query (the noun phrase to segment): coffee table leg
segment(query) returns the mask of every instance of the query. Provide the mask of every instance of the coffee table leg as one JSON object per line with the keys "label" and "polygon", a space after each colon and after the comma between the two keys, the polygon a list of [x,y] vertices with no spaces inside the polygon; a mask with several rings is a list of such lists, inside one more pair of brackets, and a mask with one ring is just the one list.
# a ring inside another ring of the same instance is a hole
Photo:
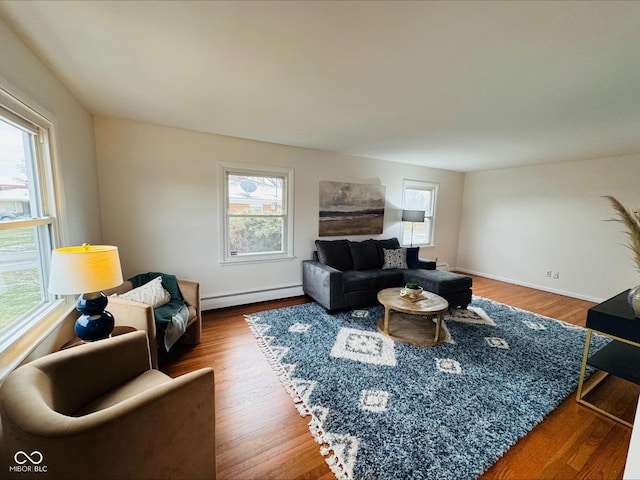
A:
{"label": "coffee table leg", "polygon": [[434,342],[438,342],[440,334],[441,325],[442,319],[442,313],[438,313],[437,316],[436,327],[436,331],[434,339]]}
{"label": "coffee table leg", "polygon": [[384,328],[383,333],[387,335],[389,335],[389,324],[390,308],[387,306],[385,306],[384,323]]}

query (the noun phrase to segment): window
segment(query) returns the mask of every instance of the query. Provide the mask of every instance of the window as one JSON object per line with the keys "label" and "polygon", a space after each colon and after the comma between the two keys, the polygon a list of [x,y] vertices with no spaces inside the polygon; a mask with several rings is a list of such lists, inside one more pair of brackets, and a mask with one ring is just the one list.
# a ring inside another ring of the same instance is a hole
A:
{"label": "window", "polygon": [[5,91],[0,88],[0,345],[11,341],[37,321],[54,302],[53,298],[47,291],[49,264],[52,249],[56,244],[54,239],[56,226],[54,186],[50,145],[51,125],[49,121]]}
{"label": "window", "polygon": [[424,222],[402,222],[402,231],[403,245],[416,245],[429,246],[434,244],[434,219],[438,189],[438,184],[411,180],[405,180],[403,184],[403,210],[419,210],[425,212]]}
{"label": "window", "polygon": [[240,262],[292,258],[292,222],[293,216],[292,209],[293,171],[288,169],[231,164],[221,164],[223,185],[223,210],[224,252],[222,257],[224,262]]}

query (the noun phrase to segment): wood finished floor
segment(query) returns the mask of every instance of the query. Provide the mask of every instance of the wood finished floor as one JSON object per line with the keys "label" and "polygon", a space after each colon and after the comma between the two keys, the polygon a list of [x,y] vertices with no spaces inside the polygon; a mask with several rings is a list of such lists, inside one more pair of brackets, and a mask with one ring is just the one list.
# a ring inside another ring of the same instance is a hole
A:
{"label": "wood finished floor", "polygon": [[[253,480],[334,479],[308,429],[306,420],[299,416],[290,398],[267,363],[244,319],[245,314],[308,302],[305,296],[204,312],[202,342],[194,347],[182,346],[162,361],[161,370],[174,377],[210,365],[215,371],[216,403],[217,475],[218,480]],[[484,479],[622,479],[631,430],[577,403],[573,394],[479,478]],[[584,326],[587,311],[594,303],[479,277],[473,276],[474,294],[547,316]],[[632,421],[640,387],[614,377],[608,379],[594,391],[591,401]]]}

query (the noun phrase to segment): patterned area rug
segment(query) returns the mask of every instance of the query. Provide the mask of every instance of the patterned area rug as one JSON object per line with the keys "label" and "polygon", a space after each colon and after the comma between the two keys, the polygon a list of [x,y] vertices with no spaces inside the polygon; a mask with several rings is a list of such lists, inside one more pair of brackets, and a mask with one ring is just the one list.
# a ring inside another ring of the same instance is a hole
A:
{"label": "patterned area rug", "polygon": [[[309,427],[337,479],[469,479],[477,477],[492,465],[519,439],[525,435],[577,387],[586,332],[582,328],[475,296],[469,310],[453,310],[444,317],[446,341],[435,347],[417,347],[393,341],[376,330],[375,322],[383,313],[382,306],[331,314],[315,303],[262,312],[247,317],[250,329],[302,415],[310,417]],[[602,346],[607,341],[594,335],[594,345]]]}

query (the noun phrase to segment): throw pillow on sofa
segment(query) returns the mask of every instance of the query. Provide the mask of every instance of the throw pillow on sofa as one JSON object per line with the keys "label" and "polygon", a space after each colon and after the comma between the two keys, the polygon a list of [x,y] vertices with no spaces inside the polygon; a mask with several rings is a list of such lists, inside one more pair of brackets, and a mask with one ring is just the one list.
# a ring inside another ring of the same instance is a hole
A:
{"label": "throw pillow on sofa", "polygon": [[384,261],[382,269],[408,269],[407,260],[407,253],[405,248],[389,249],[383,249]]}
{"label": "throw pillow on sofa", "polygon": [[384,256],[383,249],[396,249],[401,247],[397,238],[394,237],[389,239],[376,240],[376,247],[378,251],[379,263],[381,267],[384,263]]}

